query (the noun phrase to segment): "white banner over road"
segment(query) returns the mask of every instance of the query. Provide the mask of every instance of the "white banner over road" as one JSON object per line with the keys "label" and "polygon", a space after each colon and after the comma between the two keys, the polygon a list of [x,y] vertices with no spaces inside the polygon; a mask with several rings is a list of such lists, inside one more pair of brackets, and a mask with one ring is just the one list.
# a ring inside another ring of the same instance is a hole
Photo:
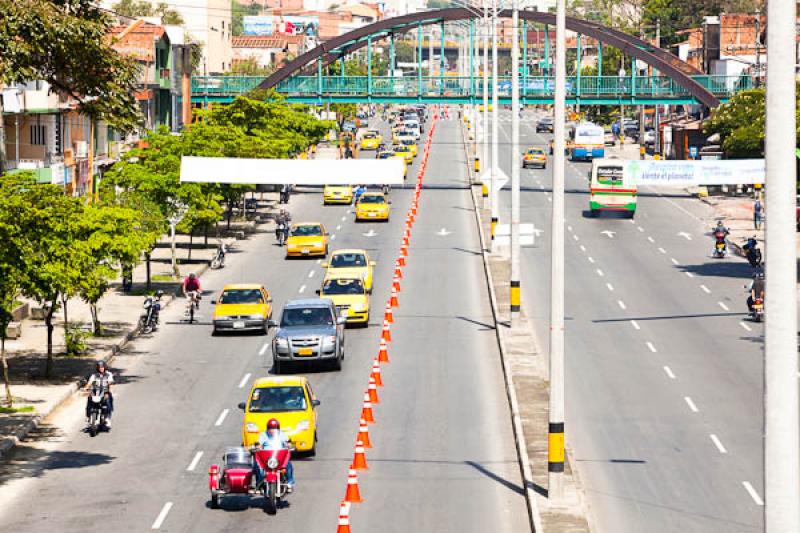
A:
{"label": "white banner over road", "polygon": [[761,184],[765,183],[765,161],[761,159],[742,159],[738,160],[626,160],[624,173],[633,179],[633,182],[640,186],[685,187],[715,185]]}
{"label": "white banner over road", "polygon": [[384,159],[325,159],[311,160],[289,159],[257,159],[183,156],[181,163],[181,182],[244,184],[338,185],[398,185],[404,182],[405,164],[401,158],[395,157]]}

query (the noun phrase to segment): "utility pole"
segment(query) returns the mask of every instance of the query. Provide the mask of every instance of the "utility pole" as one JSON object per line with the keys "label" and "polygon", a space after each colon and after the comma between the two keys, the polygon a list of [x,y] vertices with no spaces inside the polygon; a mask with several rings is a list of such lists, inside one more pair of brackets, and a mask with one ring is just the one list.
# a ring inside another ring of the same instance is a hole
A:
{"label": "utility pole", "polygon": [[796,132],[795,37],[796,6],[794,2],[775,1],[767,3],[767,18],[769,25],[766,47],[767,58],[765,151],[766,167],[766,209],[770,216],[766,226],[766,251],[769,255],[766,270],[765,322],[764,443],[765,492],[764,521],[766,533],[800,532],[800,435],[797,372],[797,332],[795,202],[796,172],[795,154]]}
{"label": "utility pole", "polygon": [[555,504],[563,499],[564,451],[564,302],[564,207],[565,145],[564,141],[565,117],[566,52],[565,47],[565,0],[557,0],[556,23],[556,41],[554,111],[553,196],[551,231],[551,292],[550,315],[550,382],[548,444],[548,496]]}
{"label": "utility pole", "polygon": [[760,19],[761,13],[758,9],[755,14],[755,67],[755,86],[756,88],[760,87],[760,74],[761,70],[760,53],[761,46],[760,37]]}
{"label": "utility pole", "polygon": [[511,265],[510,280],[510,316],[511,328],[519,327],[521,302],[520,273],[520,150],[519,142],[520,138],[520,113],[519,58],[520,54],[519,37],[519,0],[512,0],[512,45],[511,54],[512,84],[512,135],[511,158],[511,242],[510,261]]}
{"label": "utility pole", "polygon": [[496,226],[498,222],[499,194],[499,190],[495,190],[499,174],[499,126],[498,91],[498,29],[497,25],[498,17],[498,5],[497,0],[492,0],[492,143],[491,166],[490,189],[491,221],[490,231],[491,237],[491,241],[494,241]]}
{"label": "utility pole", "polygon": [[[483,80],[483,117],[482,121],[483,129],[482,160],[482,165],[484,169],[482,175],[485,176],[487,172],[491,175],[491,168],[489,158],[489,123],[488,100],[489,91],[488,80],[488,56],[490,28],[489,15],[489,7],[488,0],[484,0],[484,18],[483,25],[484,29],[483,40],[483,66],[482,70]],[[482,178],[482,185],[483,205],[484,209],[491,209],[491,200],[489,196],[489,187],[486,182]]]}
{"label": "utility pole", "polygon": [[[654,154],[654,159],[659,159],[661,134],[660,133],[660,108],[659,104],[656,104],[654,110],[654,127],[655,131]],[[656,47],[660,48],[660,19],[656,19],[656,33],[655,42]],[[658,75],[657,70],[655,75]]]}

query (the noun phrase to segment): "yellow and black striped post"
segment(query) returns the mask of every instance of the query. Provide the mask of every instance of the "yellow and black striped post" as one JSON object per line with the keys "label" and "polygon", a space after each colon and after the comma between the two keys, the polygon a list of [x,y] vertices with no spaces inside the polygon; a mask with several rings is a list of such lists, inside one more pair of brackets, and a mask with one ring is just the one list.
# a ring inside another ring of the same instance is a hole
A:
{"label": "yellow and black striped post", "polygon": [[482,198],[488,198],[489,193],[489,189],[487,184],[486,182],[482,182]]}
{"label": "yellow and black striped post", "polygon": [[[476,173],[480,172],[480,158],[476,156],[474,159],[474,172]],[[484,186],[484,197],[487,193],[488,195],[488,189],[487,191],[485,184]]]}
{"label": "yellow and black striped post", "polygon": [[510,280],[510,309],[512,313],[516,313],[520,312],[520,280]]}
{"label": "yellow and black striped post", "polygon": [[495,240],[495,235],[496,227],[498,222],[498,218],[496,217],[492,217],[491,220],[491,228],[490,230],[491,240]]}
{"label": "yellow and black striped post", "polygon": [[548,472],[563,473],[564,469],[565,446],[564,439],[564,422],[549,422],[548,445]]}

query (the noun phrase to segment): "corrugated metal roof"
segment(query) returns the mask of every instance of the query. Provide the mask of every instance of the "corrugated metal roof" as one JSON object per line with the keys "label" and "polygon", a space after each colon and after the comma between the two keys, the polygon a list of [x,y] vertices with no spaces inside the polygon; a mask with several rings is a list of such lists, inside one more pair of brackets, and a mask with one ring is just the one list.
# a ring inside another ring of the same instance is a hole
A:
{"label": "corrugated metal roof", "polygon": [[297,35],[283,35],[257,36],[241,36],[233,37],[232,42],[233,48],[283,48],[290,44],[302,44],[305,36]]}

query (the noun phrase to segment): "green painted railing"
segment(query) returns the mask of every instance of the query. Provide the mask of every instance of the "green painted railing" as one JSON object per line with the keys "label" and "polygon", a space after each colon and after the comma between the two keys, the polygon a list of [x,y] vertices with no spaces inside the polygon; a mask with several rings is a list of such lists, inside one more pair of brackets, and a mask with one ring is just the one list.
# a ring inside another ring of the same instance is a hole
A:
{"label": "green painted railing", "polygon": [[[482,97],[482,83],[473,83],[470,77],[409,77],[353,76],[343,77],[338,76],[294,76],[283,81],[276,88],[278,92],[291,97],[312,97],[317,96],[405,98],[412,97]],[[691,96],[687,90],[666,76],[644,77],[582,76],[567,78],[567,97],[572,98],[642,98],[686,98]],[[192,89],[193,99],[212,98],[229,98],[245,94],[256,87],[264,78],[256,76],[198,76],[192,78]],[[738,91],[754,87],[751,78],[743,76],[694,76],[695,80],[718,97],[726,99]],[[530,76],[525,83],[519,82],[522,97],[541,98],[552,96],[554,83],[552,77]],[[500,96],[510,96],[511,77],[501,77],[498,86]],[[472,95],[473,87],[477,92]]]}

